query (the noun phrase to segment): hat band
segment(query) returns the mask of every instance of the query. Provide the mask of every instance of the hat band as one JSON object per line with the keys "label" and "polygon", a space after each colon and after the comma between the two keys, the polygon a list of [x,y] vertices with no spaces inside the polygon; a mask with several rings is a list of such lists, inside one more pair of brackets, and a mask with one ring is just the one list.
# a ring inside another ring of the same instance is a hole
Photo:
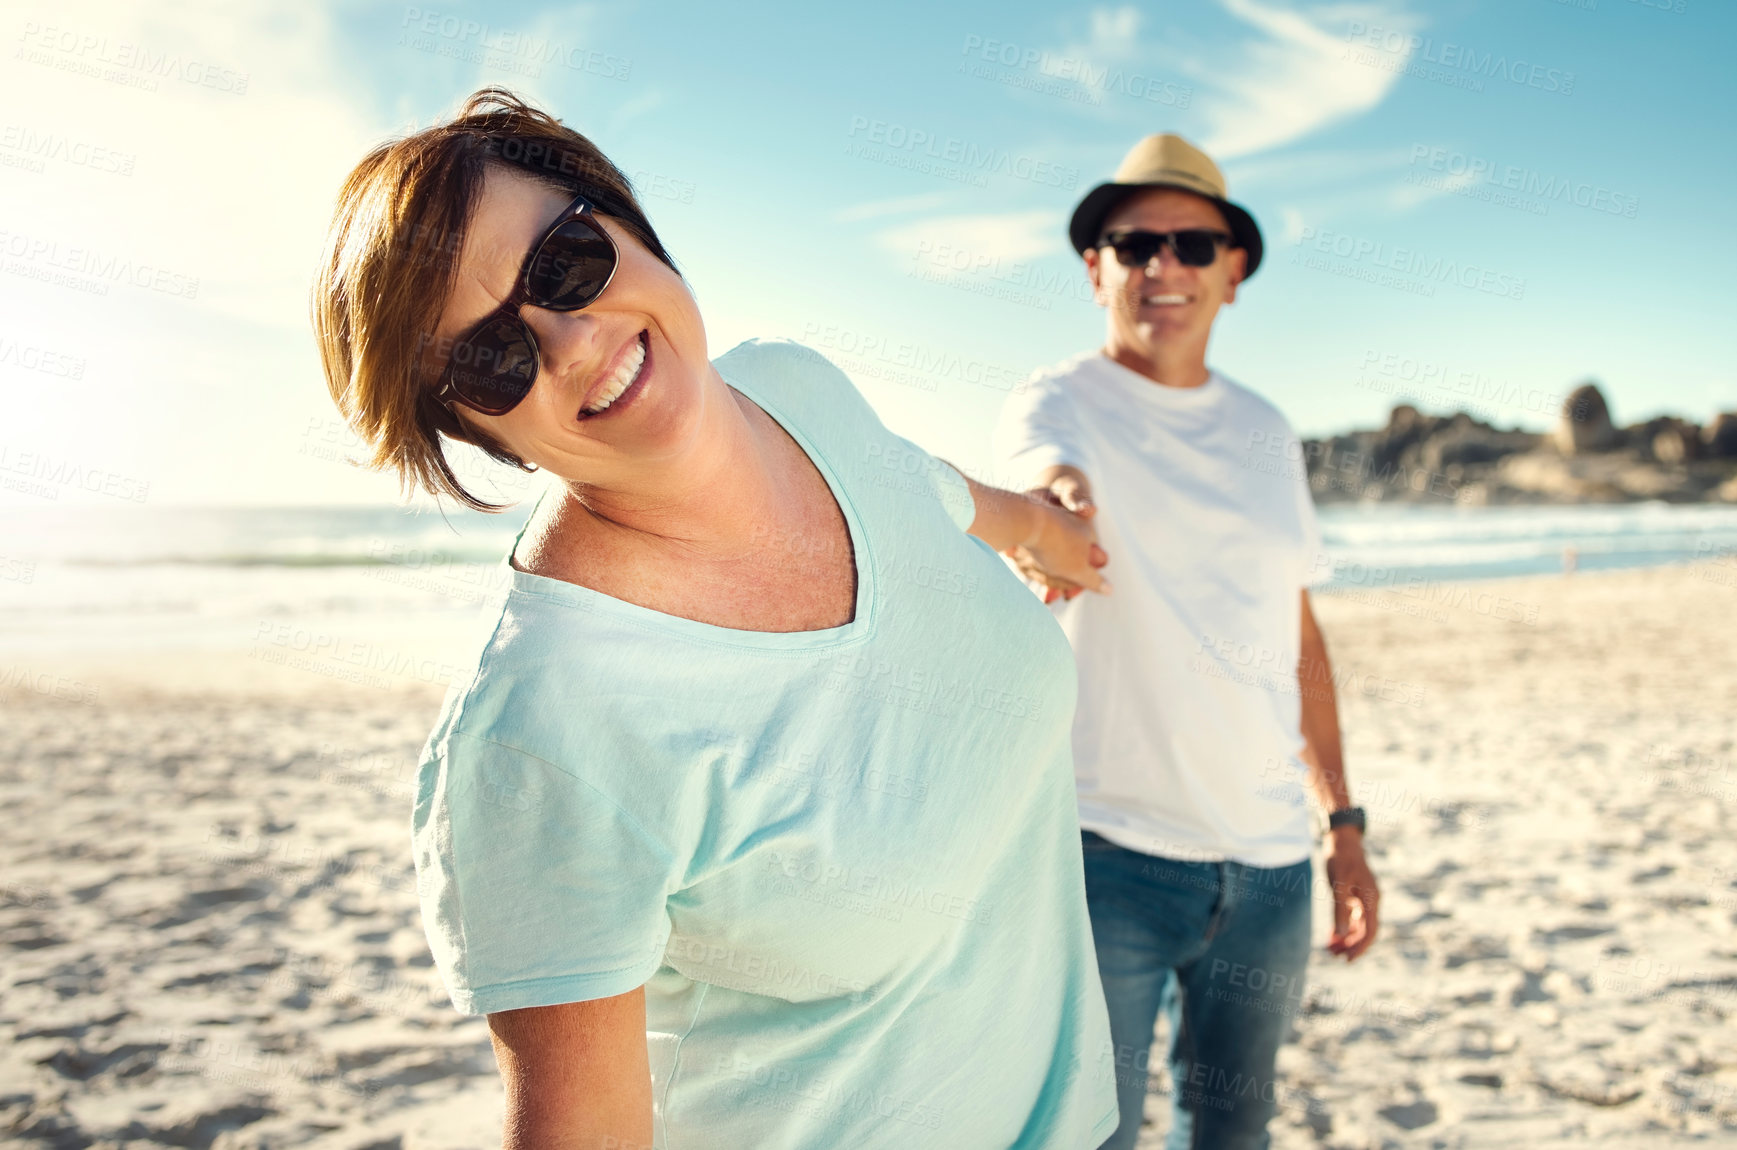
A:
{"label": "hat band", "polygon": [[1190,172],[1172,169],[1161,169],[1155,173],[1142,173],[1128,178],[1118,177],[1117,182],[1127,184],[1143,184],[1152,183],[1179,184],[1195,190],[1216,199],[1225,199],[1224,189],[1215,186],[1207,180]]}

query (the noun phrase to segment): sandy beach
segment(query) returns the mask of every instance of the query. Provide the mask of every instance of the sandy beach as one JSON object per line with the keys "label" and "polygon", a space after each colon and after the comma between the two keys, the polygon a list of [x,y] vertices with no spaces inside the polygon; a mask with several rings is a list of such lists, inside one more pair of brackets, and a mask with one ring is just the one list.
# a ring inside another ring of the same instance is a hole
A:
{"label": "sandy beach", "polygon": [[[1384,937],[1351,969],[1317,954],[1285,1048],[1274,1143],[1281,1148],[1659,1146],[1737,1139],[1737,846],[1737,569],[1730,563],[1321,596],[1317,608],[1338,668],[1352,786],[1371,817],[1370,851],[1384,888]],[[481,1021],[461,1019],[446,1002],[423,942],[408,851],[409,782],[441,693],[431,681],[351,683],[316,665],[262,660],[257,650],[58,660],[0,654],[0,781],[10,828],[0,839],[0,1141],[34,1147],[289,1147],[374,1150],[498,1145],[502,1095]],[[1166,1103],[1155,1094],[1145,1144],[1159,1145]],[[1317,902],[1316,936],[1326,937],[1327,904]]]}

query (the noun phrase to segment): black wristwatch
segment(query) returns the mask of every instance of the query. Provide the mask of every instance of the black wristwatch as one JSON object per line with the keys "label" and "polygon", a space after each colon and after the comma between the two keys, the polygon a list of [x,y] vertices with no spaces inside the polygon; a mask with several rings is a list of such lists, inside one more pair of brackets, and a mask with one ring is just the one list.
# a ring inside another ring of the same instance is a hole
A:
{"label": "black wristwatch", "polygon": [[1344,808],[1331,812],[1328,817],[1328,829],[1332,830],[1344,826],[1354,826],[1361,833],[1366,832],[1367,819],[1364,809],[1360,807],[1355,806]]}

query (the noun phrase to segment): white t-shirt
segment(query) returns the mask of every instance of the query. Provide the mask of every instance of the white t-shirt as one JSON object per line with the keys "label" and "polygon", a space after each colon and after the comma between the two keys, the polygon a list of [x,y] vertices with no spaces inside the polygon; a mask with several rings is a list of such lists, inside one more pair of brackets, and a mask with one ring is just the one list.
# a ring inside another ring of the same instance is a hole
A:
{"label": "white t-shirt", "polygon": [[[994,441],[1001,480],[1024,489],[1047,467],[1068,463],[1084,472],[1092,485],[1099,539],[1110,557],[1111,596],[1087,593],[1052,608],[1074,648],[1080,681],[1072,744],[1082,826],[1126,848],[1164,857],[1282,867],[1308,858],[1311,841],[1301,758],[1299,659],[1302,589],[1329,574],[1296,437],[1273,405],[1215,372],[1199,388],[1164,387],[1094,351],[1037,373],[1005,406]],[[1323,690],[1326,683],[1310,674],[1300,689]]]}

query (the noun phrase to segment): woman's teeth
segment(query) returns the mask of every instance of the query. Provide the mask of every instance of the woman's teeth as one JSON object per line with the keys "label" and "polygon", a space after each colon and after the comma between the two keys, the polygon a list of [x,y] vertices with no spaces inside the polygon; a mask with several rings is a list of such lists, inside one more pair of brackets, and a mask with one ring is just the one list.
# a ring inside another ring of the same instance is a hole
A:
{"label": "woman's teeth", "polygon": [[593,415],[605,410],[633,384],[645,360],[646,351],[643,338],[636,340],[633,348],[617,370],[598,392],[596,399],[582,409],[582,414]]}
{"label": "woman's teeth", "polygon": [[1143,298],[1142,302],[1148,305],[1179,305],[1188,302],[1188,296],[1181,294],[1163,294],[1161,295],[1150,295]]}

